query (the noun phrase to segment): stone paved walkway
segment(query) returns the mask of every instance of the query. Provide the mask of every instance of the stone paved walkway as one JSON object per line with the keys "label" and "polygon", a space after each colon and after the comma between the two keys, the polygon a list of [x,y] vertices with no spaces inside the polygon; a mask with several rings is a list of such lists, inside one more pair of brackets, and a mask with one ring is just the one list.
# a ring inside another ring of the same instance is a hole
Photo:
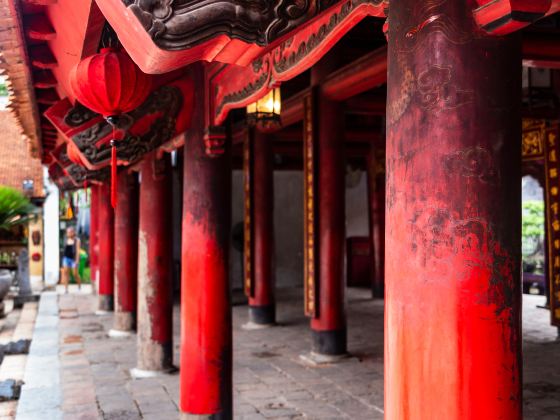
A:
{"label": "stone paved walkway", "polygon": [[[349,348],[353,356],[336,365],[312,368],[301,363],[299,356],[310,348],[308,322],[301,312],[300,290],[279,292],[279,326],[268,330],[244,331],[240,327],[246,320],[246,306],[234,306],[234,402],[236,419],[292,418],[331,419],[383,419],[383,301],[371,301],[367,290],[348,290]],[[95,298],[85,292],[59,296],[60,318],[58,326],[59,336],[60,381],[62,392],[62,410],[66,419],[173,419],[178,417],[178,375],[167,375],[159,378],[132,380],[128,372],[135,364],[135,338],[109,339],[106,334],[111,326],[111,316],[94,316]],[[525,296],[524,301],[525,419],[560,419],[560,342],[556,341],[556,329],[548,326],[548,312],[534,306],[544,303],[542,297]],[[178,339],[178,310],[175,314],[175,332]],[[177,362],[179,347],[175,344],[175,358]]]}

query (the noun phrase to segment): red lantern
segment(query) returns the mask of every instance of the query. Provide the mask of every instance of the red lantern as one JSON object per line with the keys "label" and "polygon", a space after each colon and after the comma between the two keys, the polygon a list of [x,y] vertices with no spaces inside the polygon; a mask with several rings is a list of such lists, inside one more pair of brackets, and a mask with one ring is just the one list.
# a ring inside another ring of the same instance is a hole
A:
{"label": "red lantern", "polygon": [[[112,126],[114,132],[120,114],[129,112],[141,105],[150,93],[151,85],[151,78],[142,72],[125,52],[112,48],[103,48],[100,52],[84,59],[73,69],[70,75],[70,85],[77,100],[85,106],[105,117]],[[115,207],[116,201],[116,180],[117,158],[116,143],[114,138],[111,143],[111,187],[112,191],[111,198],[112,206]]]}
{"label": "red lantern", "polygon": [[90,56],[79,62],[70,74],[70,84],[76,99],[85,106],[106,118],[129,112],[141,105],[150,93],[151,85],[151,78],[142,72],[127,54],[123,51],[112,48],[102,48],[100,53]]}

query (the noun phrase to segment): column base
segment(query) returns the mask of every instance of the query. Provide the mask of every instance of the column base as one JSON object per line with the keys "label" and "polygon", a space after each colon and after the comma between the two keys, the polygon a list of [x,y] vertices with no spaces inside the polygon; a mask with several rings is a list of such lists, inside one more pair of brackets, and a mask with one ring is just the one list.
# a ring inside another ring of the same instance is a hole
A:
{"label": "column base", "polygon": [[256,306],[249,305],[249,324],[253,324],[269,326],[275,324],[275,304],[270,305]]}
{"label": "column base", "polygon": [[98,311],[95,312],[101,312],[99,313],[105,312],[105,313],[113,311],[114,307],[113,295],[98,295]]}
{"label": "column base", "polygon": [[118,331],[125,332],[133,333],[135,325],[135,318],[134,313],[130,312],[115,311],[114,316],[113,329]]}
{"label": "column base", "polygon": [[108,333],[108,336],[112,338],[127,338],[133,335],[135,333],[132,331],[124,331],[116,329],[110,329]]}
{"label": "column base", "polygon": [[102,310],[96,310],[95,313],[95,315],[100,316],[108,315],[112,313],[112,311]]}
{"label": "column base", "polygon": [[276,326],[276,324],[258,324],[251,321],[241,325],[241,329],[242,329],[246,331],[250,331],[266,329]]}
{"label": "column base", "polygon": [[176,372],[177,368],[173,366],[162,370],[146,370],[138,368],[134,368],[130,369],[130,374],[133,379],[141,379],[152,378],[172,374]]}
{"label": "column base", "polygon": [[341,330],[322,331],[312,330],[312,348],[311,352],[319,355],[328,356],[342,356],[347,354],[347,345],[346,328]]}
{"label": "column base", "polygon": [[377,299],[383,299],[384,297],[384,289],[383,287],[375,286],[372,289],[372,298]]}
{"label": "column base", "polygon": [[233,417],[231,415],[227,416],[223,412],[214,414],[196,414],[184,413],[184,412],[180,414],[180,420],[229,420]]}
{"label": "column base", "polygon": [[318,366],[337,363],[351,356],[347,353],[339,355],[329,355],[319,354],[312,351],[310,353],[299,355],[300,359],[306,364],[312,366]]}
{"label": "column base", "polygon": [[136,371],[141,372],[161,372],[166,373],[174,370],[173,361],[173,349],[171,341],[163,344],[142,337],[139,332],[137,344],[137,364]]}

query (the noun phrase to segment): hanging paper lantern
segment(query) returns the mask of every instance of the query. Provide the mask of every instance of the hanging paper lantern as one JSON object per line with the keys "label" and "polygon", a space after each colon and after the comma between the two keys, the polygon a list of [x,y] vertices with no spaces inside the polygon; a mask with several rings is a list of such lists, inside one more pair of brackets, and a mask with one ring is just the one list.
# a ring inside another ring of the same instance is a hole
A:
{"label": "hanging paper lantern", "polygon": [[143,103],[151,91],[151,78],[142,72],[132,60],[124,51],[113,48],[103,48],[100,52],[84,59],[73,69],[70,75],[70,85],[77,100],[89,109],[102,115],[113,127],[113,139],[111,143],[111,202],[114,209],[116,203],[116,189],[117,155],[115,133],[119,115],[132,111]]}
{"label": "hanging paper lantern", "polygon": [[87,57],[76,65],[70,75],[70,84],[76,98],[81,104],[105,117],[112,117],[129,112],[141,105],[150,93],[151,85],[151,78],[140,70],[132,60],[124,51],[113,48],[102,48],[100,53]]}

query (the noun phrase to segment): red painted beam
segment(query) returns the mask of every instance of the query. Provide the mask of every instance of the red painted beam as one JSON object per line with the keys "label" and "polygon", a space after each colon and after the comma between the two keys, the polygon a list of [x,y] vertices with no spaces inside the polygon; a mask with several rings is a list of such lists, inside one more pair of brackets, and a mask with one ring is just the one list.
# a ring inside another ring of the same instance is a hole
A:
{"label": "red painted beam", "polygon": [[556,68],[560,68],[560,39],[558,38],[558,34],[552,33],[551,34],[535,32],[524,32],[522,40],[523,64],[530,67]]}
{"label": "red painted beam", "polygon": [[42,69],[52,69],[57,67],[58,65],[57,61],[52,52],[47,44],[38,44],[40,45],[30,46],[28,50],[32,65],[37,68]]}
{"label": "red painted beam", "polygon": [[187,131],[184,155],[184,170],[182,258],[181,314],[180,409],[184,413],[226,419],[232,418],[232,326],[229,275],[229,258],[231,215],[231,172],[229,147],[222,156],[210,157],[206,155],[204,143],[205,122],[205,77],[203,65],[190,66],[194,80],[195,97],[202,101],[194,110],[192,128]]}
{"label": "red painted beam", "polygon": [[22,0],[22,4],[23,3],[27,5],[44,6],[48,6],[56,4],[58,0]]}
{"label": "red painted beam", "polygon": [[90,234],[89,243],[90,265],[90,274],[92,283],[96,285],[95,288],[98,288],[97,281],[98,283],[98,272],[99,250],[99,243],[98,239],[99,231],[99,196],[99,185],[92,185],[90,189]]}
{"label": "red painted beam", "polygon": [[369,234],[370,235],[371,257],[371,276],[372,296],[375,298],[384,298],[385,284],[385,194],[385,186],[386,182],[385,175],[385,160],[384,145],[377,145],[373,142],[371,142],[366,164],[368,191]]}
{"label": "red painted beam", "polygon": [[50,70],[38,70],[33,72],[33,86],[38,89],[46,89],[55,88],[58,84],[56,79]]}
{"label": "red painted beam", "polygon": [[28,37],[33,40],[46,41],[50,41],[56,39],[56,33],[53,27],[48,19],[45,15],[41,14],[37,14],[35,15],[25,16],[24,22],[25,32]]}
{"label": "red painted beam", "polygon": [[473,12],[475,20],[479,27],[490,34],[497,35],[505,35],[521,29],[540,19],[556,12],[560,9],[560,0],[477,0],[479,7],[475,8]]}
{"label": "red painted beam", "polygon": [[40,89],[42,90],[37,90],[35,93],[37,103],[42,104],[49,105],[53,105],[61,99],[55,89]]}
{"label": "red painted beam", "polygon": [[281,119],[281,125],[284,127],[291,125],[303,119],[303,98],[309,94],[309,89],[304,89],[303,91],[299,92],[288,99],[282,102]]}
{"label": "red painted beam", "polygon": [[[316,202],[310,215],[314,222],[314,226],[307,220],[306,232],[315,244],[313,270],[316,281],[316,293],[315,315],[311,318],[312,342],[312,352],[323,355],[334,356],[345,354],[347,350],[346,304],[344,273],[345,249],[345,189],[344,116],[342,104],[327,97],[322,88],[335,63],[334,59],[330,61],[322,61],[311,69],[311,82],[315,90],[311,105],[311,113],[304,122],[304,133],[308,124],[312,124],[312,130],[314,154],[312,166],[305,174],[314,178],[312,195],[307,196],[306,207],[311,199]],[[307,144],[303,154],[308,155]],[[308,263],[311,256],[308,250]]]}
{"label": "red painted beam", "polygon": [[385,46],[367,54],[329,75],[321,85],[321,89],[326,98],[337,101],[342,101],[386,83],[387,77],[387,48]]}
{"label": "red painted beam", "polygon": [[115,210],[115,254],[114,258],[115,274],[115,311],[113,321],[113,329],[117,336],[124,332],[125,334],[135,329],[136,325],[137,288],[138,250],[138,235],[139,227],[138,223],[139,211],[139,188],[136,174],[123,169],[118,173],[117,190],[117,204]]}
{"label": "red painted beam", "polygon": [[[389,55],[387,129],[387,156],[385,334],[385,418],[393,420],[420,419],[493,419],[522,420],[521,343],[521,247],[520,243],[521,193],[519,186],[521,163],[521,47],[519,37],[482,36],[476,28],[468,1],[437,1],[430,5],[429,13],[440,17],[438,24],[427,25],[410,36],[410,29],[425,19],[426,3],[415,0],[400,0],[391,4],[389,19],[391,26],[388,49]],[[456,41],[459,33],[463,42]]]}
{"label": "red painted beam", "polygon": [[98,231],[99,251],[98,269],[99,271],[99,284],[98,288],[99,298],[99,311],[113,311],[114,283],[114,212],[110,202],[111,191],[109,183],[104,183],[99,186],[98,205],[97,211],[99,219]]}
{"label": "red painted beam", "polygon": [[172,237],[171,210],[172,190],[170,156],[166,154],[160,159],[156,156],[156,152],[151,152],[145,156],[141,164],[139,241],[138,246],[138,315],[137,338],[137,369],[141,371],[165,371],[172,367],[173,358],[172,317],[173,308],[172,283]]}
{"label": "red painted beam", "polygon": [[274,194],[273,171],[274,164],[273,153],[273,142],[270,134],[253,130],[249,134],[248,140],[249,156],[247,179],[250,191],[246,191],[245,199],[251,203],[250,219],[246,221],[250,230],[250,253],[251,257],[250,272],[252,279],[252,285],[249,295],[249,322],[261,325],[270,325],[275,323],[275,276],[273,263],[274,249]]}

